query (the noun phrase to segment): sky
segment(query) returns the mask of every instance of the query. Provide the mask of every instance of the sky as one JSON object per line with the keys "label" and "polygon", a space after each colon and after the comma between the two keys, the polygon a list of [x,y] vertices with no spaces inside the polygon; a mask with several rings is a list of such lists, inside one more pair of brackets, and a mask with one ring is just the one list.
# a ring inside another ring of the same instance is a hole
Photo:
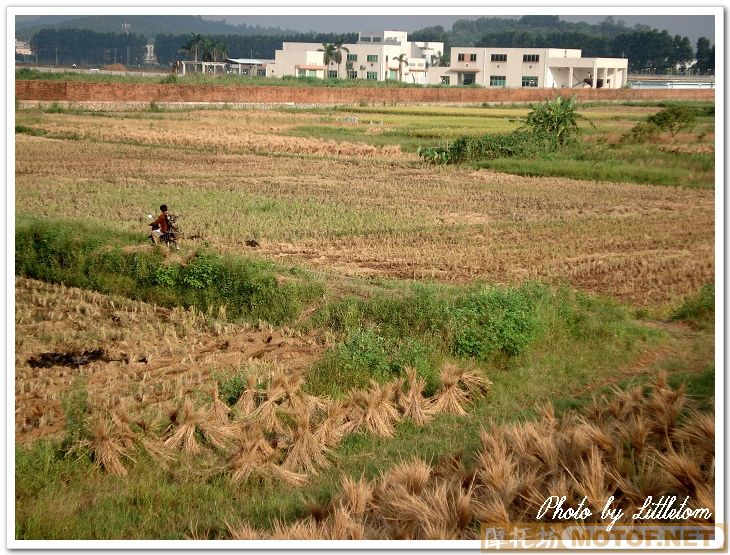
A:
{"label": "sky", "polygon": [[[225,19],[229,23],[236,25],[243,23],[250,25],[275,26],[300,31],[345,32],[363,30],[378,30],[385,29],[411,31],[434,25],[441,25],[448,30],[457,19],[475,19],[489,14],[486,14],[472,16],[464,15],[297,15],[229,15],[203,16],[204,19],[217,20]],[[603,15],[560,15],[561,19],[568,21],[585,21],[589,23],[598,23],[611,14],[616,20],[623,19],[630,28],[639,22],[661,30],[666,29],[673,35],[688,36],[693,43],[701,36],[708,37],[714,44],[714,20],[713,16],[663,15],[623,15],[614,12]],[[368,8],[368,13],[379,8]],[[522,17],[526,12],[514,17]],[[509,16],[496,14],[500,17]]]}

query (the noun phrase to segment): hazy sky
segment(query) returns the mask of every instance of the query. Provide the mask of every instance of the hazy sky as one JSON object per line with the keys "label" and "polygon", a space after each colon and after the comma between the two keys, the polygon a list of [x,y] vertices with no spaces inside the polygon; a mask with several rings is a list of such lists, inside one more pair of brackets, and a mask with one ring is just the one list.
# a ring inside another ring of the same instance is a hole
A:
{"label": "hazy sky", "polygon": [[[411,31],[433,25],[441,25],[448,30],[457,19],[475,19],[488,14],[471,16],[463,15],[385,15],[258,15],[204,16],[205,19],[218,20],[224,19],[231,24],[240,24],[268,26],[275,26],[299,31],[352,32],[360,30],[378,30],[383,29]],[[611,14],[616,20],[623,19],[629,27],[641,23],[661,30],[666,29],[673,35],[678,34],[689,37],[693,43],[701,36],[708,37],[714,43],[714,18],[710,16],[694,16],[630,15],[624,16],[617,13],[601,15],[560,15],[561,19],[568,21],[585,21],[589,23],[598,23]],[[379,9],[387,12],[387,8],[369,8],[368,13]],[[500,18],[510,16],[494,14]],[[283,12],[287,8],[280,8]]]}

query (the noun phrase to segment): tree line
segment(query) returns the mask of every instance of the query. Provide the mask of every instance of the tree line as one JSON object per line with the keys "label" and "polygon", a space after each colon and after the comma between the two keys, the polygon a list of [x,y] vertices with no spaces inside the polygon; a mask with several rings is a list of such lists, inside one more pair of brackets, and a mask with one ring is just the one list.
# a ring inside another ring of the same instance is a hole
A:
{"label": "tree line", "polygon": [[604,57],[629,58],[629,71],[636,72],[651,70],[661,73],[676,69],[685,70],[691,65],[697,52],[698,63],[693,69],[705,71],[714,70],[714,46],[709,48],[709,40],[703,37],[698,40],[696,52],[688,38],[677,35],[673,37],[666,31],[649,30],[623,32],[612,39],[608,37],[576,32],[554,32],[545,34],[528,32],[506,31],[492,33],[484,36],[474,46],[487,47],[524,48],[537,47],[581,49],[584,57]]}
{"label": "tree line", "polygon": [[616,57],[629,59],[629,70],[633,72],[650,71],[661,73],[686,68],[697,58],[697,63],[691,69],[703,72],[713,72],[715,64],[714,48],[706,37],[701,37],[694,48],[689,39],[679,35],[671,36],[667,30],[661,31],[639,23],[630,29],[623,21],[609,16],[599,23],[573,22],[561,21],[559,16],[535,15],[516,19],[493,17],[457,20],[449,31],[440,25],[426,27],[410,34],[411,40],[444,42],[445,62],[452,46],[504,47],[509,48],[570,48],[581,49],[584,57]]}
{"label": "tree line", "polygon": [[[640,25],[629,28],[621,21],[608,17],[599,24],[593,25],[583,22],[574,23],[561,21],[558,16],[541,16],[525,16],[519,19],[489,18],[456,21],[449,32],[441,26],[426,27],[410,34],[410,39],[416,41],[436,41],[445,43],[440,65],[448,64],[450,48],[457,45],[466,46],[520,48],[540,47],[581,49],[584,57],[609,57],[628,58],[630,72],[652,71],[660,74],[688,68],[693,60],[698,62],[691,69],[702,72],[713,72],[715,68],[714,45],[704,36],[693,46],[688,38]],[[160,33],[154,37],[155,53],[160,64],[168,66],[179,59],[220,60],[226,57],[273,59],[282,42],[347,43],[357,42],[357,33],[338,34],[309,32],[305,33],[243,35],[237,34]],[[54,64],[103,65],[116,62],[130,65],[143,64],[146,39],[141,35],[130,33],[97,32],[84,29],[43,29],[32,36],[31,45],[38,63]]]}
{"label": "tree line", "polygon": [[[338,34],[328,33],[300,33],[280,36],[264,35],[253,35],[249,36],[235,35],[209,35],[205,36],[189,33],[187,34],[160,34],[155,37],[155,53],[160,64],[169,65],[178,60],[183,59],[211,61],[216,58],[221,59],[226,57],[243,58],[253,58],[274,59],[276,50],[282,48],[282,42],[309,42],[316,43],[357,42],[357,33]],[[217,44],[218,57],[213,53]]]}
{"label": "tree line", "polygon": [[39,63],[45,64],[97,66],[118,63],[126,65],[135,65],[144,63],[147,40],[143,35],[122,33],[102,33],[81,29],[43,29],[34,34],[30,41],[34,59]]}

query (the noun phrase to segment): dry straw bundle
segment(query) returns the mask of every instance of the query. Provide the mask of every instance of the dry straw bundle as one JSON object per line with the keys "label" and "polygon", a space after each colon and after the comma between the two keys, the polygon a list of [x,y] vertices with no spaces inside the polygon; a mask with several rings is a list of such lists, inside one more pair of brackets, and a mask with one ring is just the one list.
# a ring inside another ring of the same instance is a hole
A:
{"label": "dry straw bundle", "polygon": [[[372,482],[343,477],[340,490],[327,506],[311,505],[312,517],[286,526],[280,522],[276,536],[340,539],[358,538],[379,539],[464,539],[477,537],[480,523],[502,525],[534,519],[538,509],[549,495],[566,495],[566,506],[575,506],[585,496],[595,521],[609,496],[613,496],[627,514],[633,514],[650,495],[656,499],[664,495],[690,496],[689,508],[706,508],[714,514],[714,424],[712,416],[691,410],[684,419],[675,409],[688,404],[682,389],[672,390],[661,375],[648,392],[635,388],[596,400],[582,415],[571,411],[558,418],[551,406],[537,407],[538,420],[489,427],[481,434],[482,446],[469,470],[460,456],[444,457],[434,465],[419,459],[400,462]],[[457,372],[452,369],[444,388],[454,387]],[[250,529],[242,528],[237,537],[252,533]],[[668,406],[660,411],[658,399],[662,399]],[[622,524],[630,524],[632,519],[624,517]],[[697,523],[707,523],[697,516]]]}

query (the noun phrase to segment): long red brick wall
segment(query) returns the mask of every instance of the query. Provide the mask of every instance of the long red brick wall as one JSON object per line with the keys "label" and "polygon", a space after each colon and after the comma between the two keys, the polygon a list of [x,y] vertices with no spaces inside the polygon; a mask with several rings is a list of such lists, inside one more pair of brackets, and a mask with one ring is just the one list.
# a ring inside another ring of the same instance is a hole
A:
{"label": "long red brick wall", "polygon": [[122,83],[27,80],[17,80],[16,85],[16,99],[22,101],[58,101],[81,102],[87,101],[106,102],[215,102],[248,103],[351,104],[363,102],[442,103],[523,102],[534,102],[553,97],[557,93],[567,97],[575,93],[580,100],[624,101],[629,100],[694,100],[713,101],[715,97],[714,89],[497,89],[475,88],[415,88],[337,87],[177,85]]}

